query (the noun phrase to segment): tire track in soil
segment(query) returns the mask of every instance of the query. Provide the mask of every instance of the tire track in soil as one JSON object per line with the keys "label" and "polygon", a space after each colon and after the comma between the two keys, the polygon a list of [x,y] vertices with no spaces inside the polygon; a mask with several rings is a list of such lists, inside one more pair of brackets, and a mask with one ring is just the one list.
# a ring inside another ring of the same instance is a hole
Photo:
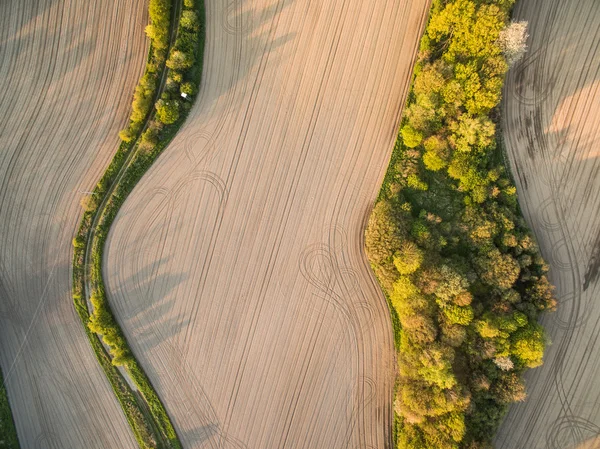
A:
{"label": "tire track in soil", "polygon": [[4,88],[0,97],[0,110],[4,119],[0,125],[0,246],[0,282],[3,307],[0,328],[0,362],[4,370],[21,447],[48,448],[72,448],[137,447],[123,414],[92,352],[70,299],[70,276],[71,243],[79,213],[79,190],[89,190],[108,163],[117,146],[116,134],[126,121],[130,105],[130,94],[141,73],[146,49],[143,27],[147,19],[142,2],[135,0],[124,2],[105,0],[91,4],[70,0],[14,1],[0,2],[0,79]]}
{"label": "tire track in soil", "polygon": [[600,422],[598,404],[600,387],[596,373],[600,362],[597,355],[600,335],[600,309],[594,301],[597,287],[596,280],[585,280],[589,265],[595,263],[595,244],[599,230],[596,225],[600,203],[591,192],[597,191],[597,127],[600,98],[596,87],[600,72],[600,7],[595,1],[581,0],[567,3],[552,1],[519,2],[514,10],[517,20],[530,20],[530,54],[509,73],[505,87],[503,119],[509,163],[516,174],[520,203],[526,218],[534,231],[543,253],[549,262],[551,281],[556,285],[559,308],[556,313],[543,319],[553,344],[548,348],[544,366],[526,374],[529,399],[523,404],[512,406],[496,438],[496,448],[548,448],[552,449],[577,448],[588,440]]}
{"label": "tire track in soil", "polygon": [[[389,158],[428,5],[428,1],[385,0],[378,4],[345,0],[300,2],[255,0],[240,2],[207,2],[207,40],[203,86],[195,106],[182,130],[126,201],[111,230],[106,255],[106,281],[111,304],[134,351],[162,399],[186,448],[268,448],[291,447],[370,448],[390,446],[392,413],[393,347],[387,304],[373,278],[362,250],[365,215],[375,197]],[[212,173],[227,194],[225,203],[206,182],[187,182],[192,173]]]}

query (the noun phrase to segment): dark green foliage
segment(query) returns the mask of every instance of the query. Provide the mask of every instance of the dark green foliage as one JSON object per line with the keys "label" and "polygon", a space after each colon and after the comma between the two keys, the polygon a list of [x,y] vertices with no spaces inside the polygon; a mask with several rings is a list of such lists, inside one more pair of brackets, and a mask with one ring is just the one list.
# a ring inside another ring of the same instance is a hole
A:
{"label": "dark green foliage", "polygon": [[540,312],[556,307],[551,287],[545,275],[546,267],[517,207],[516,193],[497,149],[494,118],[507,65],[497,41],[500,31],[505,27],[512,1],[478,0],[434,0],[430,21],[421,44],[421,52],[399,136],[379,200],[370,219],[366,235],[366,251],[400,325],[398,350],[399,372],[395,410],[398,416],[397,442],[398,448],[459,449],[486,448],[509,403],[525,399],[525,389],[520,377],[525,369],[541,364],[546,339],[537,319]]}
{"label": "dark green foliage", "polygon": [[3,376],[1,369],[0,371],[0,449],[19,449],[20,447],[13,417],[11,411]]}

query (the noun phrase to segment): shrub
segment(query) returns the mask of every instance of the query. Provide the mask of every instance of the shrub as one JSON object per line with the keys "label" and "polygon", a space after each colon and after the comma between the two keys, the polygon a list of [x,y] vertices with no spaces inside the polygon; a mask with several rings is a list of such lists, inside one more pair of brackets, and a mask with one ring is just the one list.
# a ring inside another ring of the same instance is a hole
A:
{"label": "shrub", "polygon": [[166,63],[168,68],[175,70],[185,70],[190,68],[194,63],[194,59],[192,55],[180,50],[172,51],[170,56]]}
{"label": "shrub", "polygon": [[179,117],[179,103],[175,100],[165,100],[161,99],[156,103],[157,117],[158,120],[166,125],[171,124],[177,121]]}
{"label": "shrub", "polygon": [[74,248],[78,249],[86,247],[85,246],[86,242],[83,236],[78,236],[74,238],[72,242]]}
{"label": "shrub", "polygon": [[93,194],[90,194],[83,196],[80,201],[80,204],[84,211],[88,212],[96,209],[98,205],[97,197]]}
{"label": "shrub", "polygon": [[9,402],[6,388],[1,370],[0,371],[0,448],[5,449],[19,449],[19,442]]}
{"label": "shrub", "polygon": [[180,20],[180,26],[187,29],[194,31],[198,31],[200,27],[198,17],[196,12],[189,10],[183,10]]}
{"label": "shrub", "polygon": [[127,127],[119,132],[119,136],[121,140],[127,143],[131,142],[132,141],[136,138],[137,133],[135,133],[131,127]]}
{"label": "shrub", "polygon": [[197,91],[197,88],[193,83],[187,82],[181,84],[180,89],[181,93],[184,93],[190,96],[196,95]]}

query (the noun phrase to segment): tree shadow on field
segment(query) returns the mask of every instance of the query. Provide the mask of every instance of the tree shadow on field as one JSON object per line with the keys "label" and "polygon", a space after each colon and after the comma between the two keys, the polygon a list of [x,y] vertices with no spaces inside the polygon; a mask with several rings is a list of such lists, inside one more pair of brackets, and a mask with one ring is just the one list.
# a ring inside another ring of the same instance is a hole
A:
{"label": "tree shadow on field", "polygon": [[[0,125],[0,147],[20,151],[22,146],[34,146],[46,142],[50,149],[75,141],[84,141],[82,137],[91,134],[107,139],[108,130],[113,128],[116,120],[123,127],[129,112],[115,118],[116,105],[129,106],[134,84],[145,60],[145,52],[140,51],[144,46],[139,45],[143,37],[143,25],[140,20],[125,16],[118,9],[125,9],[116,2],[105,9],[88,2],[70,2],[55,0],[36,1],[30,0],[9,0],[0,2],[0,80],[6,94],[0,98],[0,114],[5,118]],[[129,32],[127,26],[139,31],[139,38]],[[117,146],[117,137],[114,129],[111,136]],[[107,92],[115,92],[115,98],[107,98]],[[121,88],[125,84],[132,86],[125,89]],[[122,39],[133,35],[134,39]],[[123,69],[131,66],[135,70]]]}
{"label": "tree shadow on field", "polygon": [[[173,315],[172,311],[175,305],[175,298],[173,294],[179,284],[183,283],[188,277],[187,273],[156,273],[162,264],[168,264],[170,257],[163,257],[156,261],[151,261],[146,264],[129,278],[119,280],[118,285],[112,285],[107,294],[120,324],[127,335],[133,333],[131,345],[147,351],[152,349],[180,333],[183,328],[188,325],[190,319],[181,312]],[[135,308],[123,304],[118,306],[114,304],[115,296],[126,302],[134,302]],[[159,292],[155,289],[157,285]]]}
{"label": "tree shadow on field", "polygon": [[[21,447],[67,447],[69,442],[83,448],[85,436],[93,434],[89,427],[97,416],[102,413],[102,395],[96,396],[93,381],[104,381],[97,375],[90,375],[90,370],[95,373],[99,369],[85,334],[84,326],[75,310],[71,293],[71,246],[70,231],[72,224],[49,214],[38,215],[33,208],[27,208],[22,221],[29,224],[19,226],[20,234],[11,236],[14,245],[8,246],[2,241],[2,248],[10,258],[10,271],[4,266],[0,273],[0,360],[14,417],[18,427]],[[98,445],[110,448],[114,441],[106,434],[98,435]],[[73,437],[67,424],[77,423],[81,433]],[[112,394],[107,385],[103,394]]]}
{"label": "tree shadow on field", "polygon": [[[181,297],[178,287],[188,280],[190,273],[172,270],[174,256],[163,256],[154,260],[149,256],[144,259],[144,264],[126,279],[115,278],[108,292],[109,300],[128,301],[128,305],[113,306],[119,321],[125,323],[124,330],[136,357],[164,404],[176,427],[177,434],[186,447],[217,447],[216,442],[225,449],[244,449],[245,445],[224,433],[219,418],[207,392],[187,361],[184,349],[180,347],[176,338],[190,323],[190,317],[184,308],[179,309]],[[138,235],[125,247],[145,250],[149,240],[154,241],[154,226],[150,226],[145,235]],[[159,228],[163,222],[159,220],[154,225]],[[142,259],[134,255],[131,260]],[[119,263],[118,258],[111,263]]]}
{"label": "tree shadow on field", "polygon": [[[207,30],[204,57],[204,69],[199,98],[192,114],[211,109],[214,104],[224,95],[231,95],[225,107],[239,95],[259,81],[267,63],[272,67],[278,67],[287,55],[281,49],[295,38],[295,33],[276,36],[280,16],[283,10],[291,5],[296,0],[272,0],[270,5],[263,7],[256,7],[251,0],[225,0],[221,2],[211,1],[207,16]],[[249,76],[258,70],[256,79],[250,79]]]}

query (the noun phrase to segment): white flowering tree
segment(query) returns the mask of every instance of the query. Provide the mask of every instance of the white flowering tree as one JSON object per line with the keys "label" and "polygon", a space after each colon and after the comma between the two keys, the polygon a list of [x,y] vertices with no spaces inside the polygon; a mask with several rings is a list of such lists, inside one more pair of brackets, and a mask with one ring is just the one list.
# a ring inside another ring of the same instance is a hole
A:
{"label": "white flowering tree", "polygon": [[527,32],[528,22],[526,21],[521,21],[517,22],[513,22],[500,32],[499,40],[499,44],[506,57],[509,66],[512,66],[522,58],[527,50],[527,46],[526,42],[529,35]]}

